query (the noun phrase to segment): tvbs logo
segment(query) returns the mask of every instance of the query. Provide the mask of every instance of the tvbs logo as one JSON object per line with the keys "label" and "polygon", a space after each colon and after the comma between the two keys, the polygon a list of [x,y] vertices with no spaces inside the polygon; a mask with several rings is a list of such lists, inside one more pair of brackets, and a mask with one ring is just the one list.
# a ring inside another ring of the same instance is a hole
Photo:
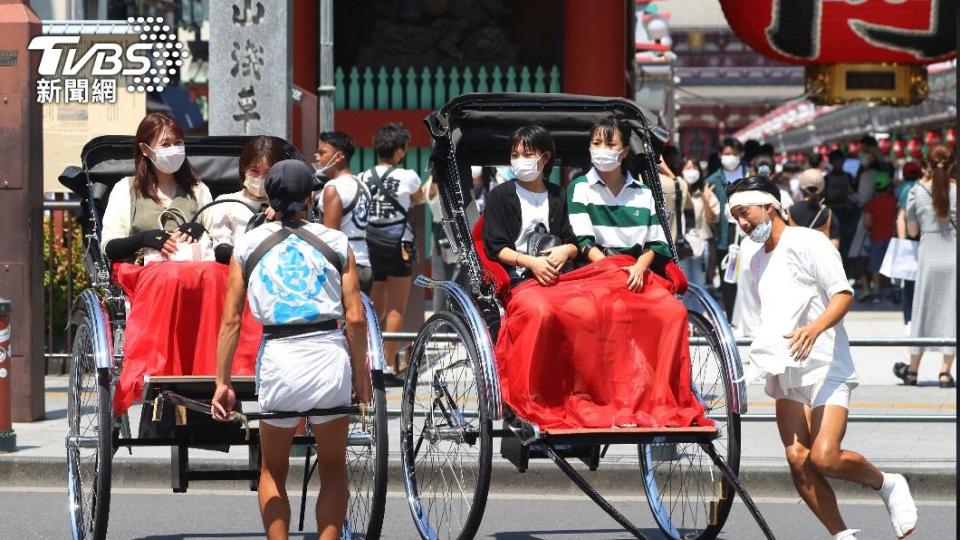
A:
{"label": "tvbs logo", "polygon": [[124,47],[116,43],[93,43],[83,52],[80,47],[80,36],[38,36],[30,42],[28,49],[42,51],[39,69],[39,75],[46,77],[51,76],[77,76],[85,67],[90,66],[90,75],[94,77],[139,76],[148,73],[151,65],[150,54],[154,44],[148,43],[137,43]]}
{"label": "tvbs logo", "polygon": [[133,43],[129,37],[118,43],[98,37],[83,43],[81,35],[46,35],[35,37],[28,46],[29,50],[42,52],[38,72],[41,77],[37,83],[37,101],[41,103],[115,103],[117,82],[123,78],[128,92],[162,92],[183,62],[183,46],[161,18],[127,18],[127,25],[118,22],[116,35],[139,36],[139,41]]}

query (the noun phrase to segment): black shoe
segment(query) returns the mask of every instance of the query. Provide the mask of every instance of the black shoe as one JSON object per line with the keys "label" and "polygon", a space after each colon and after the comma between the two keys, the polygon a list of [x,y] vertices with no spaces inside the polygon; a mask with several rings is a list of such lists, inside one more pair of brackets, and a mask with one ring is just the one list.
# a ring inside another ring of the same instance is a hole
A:
{"label": "black shoe", "polygon": [[906,386],[917,386],[917,372],[910,372],[908,365],[902,362],[896,362],[893,368],[894,375],[901,379]]}
{"label": "black shoe", "polygon": [[943,372],[938,375],[939,381],[939,388],[955,388],[956,386],[955,380],[949,372]]}

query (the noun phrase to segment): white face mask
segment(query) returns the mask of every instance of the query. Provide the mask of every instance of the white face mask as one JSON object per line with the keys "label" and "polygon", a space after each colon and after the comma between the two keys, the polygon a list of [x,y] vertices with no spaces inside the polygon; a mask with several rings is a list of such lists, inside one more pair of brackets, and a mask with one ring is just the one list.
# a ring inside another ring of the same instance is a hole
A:
{"label": "white face mask", "polygon": [[155,158],[151,160],[156,168],[163,173],[170,174],[174,173],[180,169],[185,159],[185,149],[184,145],[173,145],[175,146],[161,147],[154,150]]}
{"label": "white face mask", "polygon": [[591,149],[590,151],[592,164],[601,172],[609,172],[617,169],[620,165],[621,160],[620,158],[623,151],[619,151],[606,149]]}
{"label": "white face mask", "polygon": [[266,196],[264,188],[265,181],[265,177],[252,175],[248,173],[245,175],[244,186],[255,198],[263,198]]}
{"label": "white face mask", "polygon": [[511,170],[520,182],[532,182],[540,175],[541,167],[539,166],[540,156],[533,158],[517,158],[511,160]]}
{"label": "white face mask", "polygon": [[765,243],[772,233],[772,223],[768,218],[766,220],[757,225],[749,234],[750,239],[761,244]]}
{"label": "white face mask", "polygon": [[740,157],[735,155],[721,155],[721,163],[724,169],[731,172],[738,168],[740,164]]}
{"label": "white face mask", "polygon": [[693,184],[697,182],[700,178],[700,171],[693,169],[687,169],[682,171],[682,175],[685,181],[689,184]]}
{"label": "white face mask", "polygon": [[322,166],[314,165],[315,171],[315,176],[322,176],[326,175],[326,171],[334,165],[337,161],[339,152],[334,154],[328,162]]}

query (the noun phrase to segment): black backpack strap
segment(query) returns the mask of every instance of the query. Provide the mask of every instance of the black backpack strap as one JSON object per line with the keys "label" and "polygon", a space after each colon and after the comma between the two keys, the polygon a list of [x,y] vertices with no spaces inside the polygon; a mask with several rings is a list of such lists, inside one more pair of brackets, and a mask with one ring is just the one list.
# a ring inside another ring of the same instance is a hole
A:
{"label": "black backpack strap", "polygon": [[281,243],[287,237],[292,233],[289,229],[283,227],[266,238],[251,254],[247,259],[243,268],[243,274],[245,286],[248,285],[251,276],[256,266],[269,250]]}
{"label": "black backpack strap", "polygon": [[[371,177],[371,182],[377,189],[395,208],[403,217],[405,221],[407,217],[407,212],[402,205],[389,191],[384,188],[383,181],[376,171],[376,167],[375,166],[370,169]],[[390,174],[396,169],[396,166],[391,166],[384,172],[383,179],[389,178]]]}
{"label": "black backpack strap", "polygon": [[342,213],[345,216],[350,214],[356,206],[358,201],[360,197],[366,190],[366,188],[355,176],[351,175],[351,177],[357,184],[357,192],[354,198],[351,202],[347,207],[343,208]]}
{"label": "black backpack strap", "polygon": [[334,267],[341,276],[343,272],[343,263],[340,259],[339,255],[325,242],[317,236],[310,232],[300,227],[291,229],[292,233],[310,245],[324,256]]}
{"label": "black backpack strap", "polygon": [[683,202],[682,198],[683,194],[679,181],[674,177],[675,201],[677,232],[677,238],[674,238],[675,242],[685,242],[682,217],[682,206]]}

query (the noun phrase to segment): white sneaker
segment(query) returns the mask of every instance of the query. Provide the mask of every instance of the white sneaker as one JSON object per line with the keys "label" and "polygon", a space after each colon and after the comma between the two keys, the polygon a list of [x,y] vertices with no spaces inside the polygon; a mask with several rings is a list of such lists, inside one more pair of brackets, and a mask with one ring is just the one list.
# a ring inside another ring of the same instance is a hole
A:
{"label": "white sneaker", "polygon": [[905,478],[899,474],[891,474],[883,473],[883,485],[879,491],[889,513],[894,530],[899,539],[904,538],[913,532],[916,526],[918,518],[916,506]]}
{"label": "white sneaker", "polygon": [[834,535],[834,540],[856,540],[856,534],[862,531],[858,529],[847,529],[843,531]]}

